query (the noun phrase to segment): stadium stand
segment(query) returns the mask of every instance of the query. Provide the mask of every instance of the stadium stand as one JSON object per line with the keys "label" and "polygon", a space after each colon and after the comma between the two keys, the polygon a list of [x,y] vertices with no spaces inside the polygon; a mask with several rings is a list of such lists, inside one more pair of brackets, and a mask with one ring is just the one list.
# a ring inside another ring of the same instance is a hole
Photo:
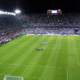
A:
{"label": "stadium stand", "polygon": [[21,34],[21,23],[16,17],[9,15],[0,15],[0,44],[3,44],[12,40],[17,37]]}
{"label": "stadium stand", "polygon": [[56,35],[54,34],[67,35],[73,35],[75,34],[80,35],[80,14],[64,14],[60,16],[49,16],[49,17],[45,14],[31,14],[27,15],[13,16],[7,15],[9,16],[5,15],[0,15],[0,44],[2,44],[10,41],[19,36],[23,34],[52,34]]}
{"label": "stadium stand", "polygon": [[79,23],[80,19],[80,15],[78,14],[64,14],[60,16],[52,16],[48,17],[47,15],[43,14],[39,14],[37,15],[32,15],[24,16],[24,19],[22,19],[23,21],[23,25],[25,33],[29,34],[27,33],[32,34],[58,34],[65,35],[63,34],[67,35],[70,34],[68,35],[72,34],[70,35],[74,34],[78,34],[79,36],[80,32],[80,21]]}

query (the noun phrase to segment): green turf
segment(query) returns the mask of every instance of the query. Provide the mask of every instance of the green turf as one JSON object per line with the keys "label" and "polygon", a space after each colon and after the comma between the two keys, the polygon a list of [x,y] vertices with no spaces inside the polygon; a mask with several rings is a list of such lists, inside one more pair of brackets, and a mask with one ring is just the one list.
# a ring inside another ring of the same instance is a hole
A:
{"label": "green turf", "polygon": [[[80,80],[80,36],[22,36],[0,47],[0,80],[3,80],[4,76],[8,75],[11,76],[20,76],[24,77],[24,80]],[[41,51],[37,51],[36,48],[43,48],[43,50]],[[48,44],[47,45],[41,44],[44,42],[48,42]]]}

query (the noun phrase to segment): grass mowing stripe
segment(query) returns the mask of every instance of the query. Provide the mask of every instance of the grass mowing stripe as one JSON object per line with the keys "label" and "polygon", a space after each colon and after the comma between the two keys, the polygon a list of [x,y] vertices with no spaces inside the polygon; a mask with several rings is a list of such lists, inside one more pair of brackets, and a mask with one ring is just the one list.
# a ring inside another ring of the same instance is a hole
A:
{"label": "grass mowing stripe", "polygon": [[[0,48],[0,57],[2,57],[0,58],[1,61],[1,58],[3,59],[3,57],[9,54],[16,49],[25,42],[25,40],[27,41],[28,39],[27,38],[21,38],[19,41],[15,42],[15,40],[13,41],[14,43],[13,44],[11,43],[9,44],[9,47],[8,44],[5,45],[5,47],[2,48]],[[14,43],[16,44],[14,45]],[[29,38],[30,39],[30,38]]]}
{"label": "grass mowing stripe", "polygon": [[[8,69],[9,66],[4,65],[3,69],[2,67],[0,71],[2,71],[6,72],[7,69],[7,71],[11,69]],[[7,61],[2,64],[0,66],[4,64],[5,64],[9,63]],[[13,60],[16,58],[11,58],[10,61],[12,59]],[[16,56],[18,53],[15,53]],[[12,68],[14,67],[10,68],[13,70]],[[27,43],[26,40],[25,42]],[[32,40],[34,40],[33,38]],[[36,40],[37,40],[37,39],[36,38]],[[23,49],[24,51],[24,48]],[[20,55],[20,52],[19,53]],[[14,53],[13,54],[14,56]],[[6,69],[6,70],[5,71],[5,69]],[[8,73],[9,73],[9,72],[8,71]]]}
{"label": "grass mowing stripe", "polygon": [[[26,65],[24,61],[27,61],[29,59],[31,60],[35,55],[33,54],[33,51],[35,51],[35,48],[36,48],[38,42],[39,43],[41,40],[44,39],[43,37],[42,39],[39,38],[37,38],[37,41],[34,41],[32,42],[32,46],[29,46],[29,49],[27,50],[25,48],[24,55],[22,56],[18,60],[16,60],[18,64],[19,62],[24,62],[23,64],[25,64],[26,66],[27,64]],[[23,60],[20,59],[22,58]],[[33,54],[33,56],[31,56]],[[29,57],[31,57],[31,59]],[[24,60],[24,59],[26,59],[26,60]],[[23,59],[23,58],[25,58]],[[21,60],[21,61],[20,60]],[[29,62],[29,61],[28,62]]]}
{"label": "grass mowing stripe", "polygon": [[[48,40],[49,44],[47,45],[45,50],[40,54],[42,55],[37,56],[39,57],[35,56],[37,57],[35,61],[33,61],[37,63],[33,65],[35,66],[31,68],[33,69],[31,71],[30,69],[30,73],[31,74],[27,73],[27,78],[25,79],[34,80],[38,80],[39,78],[42,74],[44,70],[46,65],[47,65],[47,61],[48,61],[50,55],[48,51],[49,49],[50,51],[50,45],[53,43],[51,43],[53,39],[51,36]],[[55,43],[55,38],[54,41]],[[35,74],[34,75],[34,73],[35,73]]]}
{"label": "grass mowing stripe", "polygon": [[77,36],[76,40],[76,44],[77,52],[78,56],[77,54],[78,59],[77,57],[78,61],[78,65],[80,66],[80,36]]}
{"label": "grass mowing stripe", "polygon": [[59,41],[57,43],[58,48],[57,46],[56,49],[57,52],[55,52],[56,54],[56,56],[54,64],[55,68],[54,69],[53,75],[54,75],[52,80],[66,80],[66,69],[67,57],[66,59],[67,55],[67,44],[66,46],[67,42],[66,37],[62,36],[60,36]]}
{"label": "grass mowing stripe", "polygon": [[[0,61],[2,64],[0,64],[0,67],[3,65],[2,69],[1,67],[0,70],[1,73],[6,72],[7,69],[8,71],[8,67],[10,67],[5,65],[9,63],[7,62],[11,56],[14,55],[18,55],[15,53],[16,54],[12,53],[14,54],[10,53],[12,54],[7,58],[6,57],[6,62],[4,58],[3,61]],[[12,58],[9,60],[14,60],[14,58]],[[24,49],[24,48],[23,47],[23,49]],[[13,69],[12,68],[12,70],[13,70]],[[1,72],[1,71],[2,71],[3,72]]]}
{"label": "grass mowing stripe", "polygon": [[79,76],[80,72],[80,67],[78,65],[78,51],[77,47],[76,43],[77,45],[76,41],[76,37],[72,36],[70,36],[68,40],[69,46],[68,48],[69,52],[69,58],[68,62],[69,70],[69,80],[77,80],[75,79],[79,80],[80,78],[80,74]]}
{"label": "grass mowing stripe", "polygon": [[[1,47],[0,48],[0,53],[1,55],[0,62],[2,61],[2,64],[0,64],[0,80],[3,80],[4,75],[8,74],[16,76],[21,76],[25,77],[25,80],[56,80],[77,80],[75,79],[79,80],[80,78],[79,76],[80,72],[80,58],[79,60],[80,56],[80,48],[79,50],[80,44],[80,37],[78,36],[57,36],[54,40],[54,37],[52,36],[43,36],[44,39],[43,40],[41,36],[36,37],[32,36],[28,36],[27,38],[23,37],[26,39],[22,41],[18,47],[18,40],[15,40]],[[5,56],[8,57],[6,56],[10,54],[6,54],[6,52],[11,52],[13,56],[10,56],[9,59],[4,59],[7,61],[5,61],[1,59],[6,58],[1,56]],[[41,44],[41,40],[42,41],[46,41],[44,40],[48,41],[49,45],[47,46],[42,46]],[[39,49],[40,47],[45,48],[45,50],[41,52],[34,51],[36,50],[34,49],[38,47]],[[11,46],[13,46],[16,45],[16,47],[18,50],[16,53],[16,48],[15,50],[14,47],[10,48],[10,51],[9,48]],[[28,37],[30,38],[27,41],[27,45],[25,44]],[[50,44],[50,43],[54,43],[55,42],[55,45]],[[54,41],[53,41],[49,38],[52,38]],[[36,41],[37,39],[40,40],[40,41]],[[9,50],[7,51],[2,51],[4,50]],[[56,43],[55,39],[56,40],[58,41]],[[28,50],[25,49],[27,48]],[[29,44],[29,48],[28,46]],[[13,51],[14,49],[15,51]],[[22,37],[21,38],[22,40]],[[50,52],[52,53],[49,53]],[[24,54],[21,54],[22,53]]]}
{"label": "grass mowing stripe", "polygon": [[[16,55],[14,54],[18,55],[16,53],[21,50],[21,49],[22,48],[26,47],[23,45],[29,42],[27,40],[23,40],[23,42],[21,43],[17,42],[15,43],[20,43],[15,46],[13,46],[11,50],[9,50],[5,51],[5,55],[2,56],[0,55],[1,56],[0,61],[0,62],[4,62],[8,60],[10,57]],[[19,47],[20,47],[21,47],[20,49]],[[27,42],[26,43],[26,41],[27,41]],[[6,46],[6,48],[7,48],[7,47]]]}
{"label": "grass mowing stripe", "polygon": [[37,41],[35,46],[34,44],[32,48],[31,46],[32,52],[30,49],[28,53],[31,54],[27,56],[27,59],[25,56],[25,59],[23,63],[20,63],[24,65],[26,63],[25,69],[24,66],[22,67],[18,67],[20,68],[16,71],[20,73],[18,70],[21,68],[22,75],[24,72],[26,67],[29,65],[32,65],[34,63],[32,61],[37,58],[34,58],[39,54],[37,53],[36,53],[35,49],[39,44],[39,43],[45,39],[44,37],[42,38],[40,38],[38,42]]}
{"label": "grass mowing stripe", "polygon": [[[0,50],[3,50],[4,52],[4,48],[6,51],[6,46],[8,48],[12,48],[14,46],[18,45],[18,44],[23,42],[21,41],[23,41],[27,38],[23,36],[22,37],[16,38],[16,39],[12,41],[7,43],[4,45],[0,47]],[[20,43],[15,43],[18,41]]]}
{"label": "grass mowing stripe", "polygon": [[[38,38],[34,38],[32,39],[24,42],[26,43],[22,44],[22,47],[21,45],[17,48],[21,49],[16,52],[17,54],[14,55],[10,58],[9,59],[7,62],[8,63],[14,63],[19,65],[20,64],[16,62],[19,61],[20,61],[23,55],[24,56],[25,56],[25,52],[26,52],[32,48],[28,45],[33,45],[37,42],[35,41],[38,41]],[[10,59],[13,58],[12,60]]]}
{"label": "grass mowing stripe", "polygon": [[[56,56],[58,56],[56,61],[56,65],[54,66],[56,66],[54,74],[54,80],[66,80],[67,78],[66,72],[67,66],[67,58],[68,60],[67,56],[68,58],[67,51],[67,38],[64,36],[59,38],[61,38],[61,45],[59,54]],[[57,45],[58,45],[58,44],[57,43]]]}
{"label": "grass mowing stripe", "polygon": [[[53,59],[57,56],[55,56],[55,52],[59,51],[58,50],[56,51],[57,48],[55,47],[60,47],[56,45],[58,41],[57,37],[56,36],[56,40],[53,45],[52,43],[49,47],[48,52],[50,55],[46,65],[45,66],[42,74],[39,78],[39,80],[53,80],[53,72],[55,68],[55,66],[53,65],[51,65],[55,63]],[[53,38],[55,38],[54,36]],[[58,45],[59,45],[59,44],[58,43]]]}
{"label": "grass mowing stripe", "polygon": [[[17,60],[17,62],[14,63],[19,64],[19,66],[16,66],[14,70],[11,70],[10,74],[18,74],[19,73],[20,75],[21,71],[20,70],[24,69],[25,66],[24,66],[25,65],[24,62],[26,63],[26,62],[28,62],[29,60],[26,59],[29,59],[29,56],[28,55],[31,55],[32,51],[35,49],[36,46],[36,47],[39,41],[42,40],[40,38],[37,38],[39,40],[35,41],[35,44],[33,44],[29,50],[25,52],[25,54],[20,59]],[[32,57],[31,57],[32,60]],[[43,39],[43,38],[42,38]],[[34,42],[33,42],[34,43]],[[27,52],[27,53],[26,53]],[[35,56],[35,55],[34,55]],[[34,58],[34,57],[33,57]],[[19,70],[19,71],[18,71]]]}

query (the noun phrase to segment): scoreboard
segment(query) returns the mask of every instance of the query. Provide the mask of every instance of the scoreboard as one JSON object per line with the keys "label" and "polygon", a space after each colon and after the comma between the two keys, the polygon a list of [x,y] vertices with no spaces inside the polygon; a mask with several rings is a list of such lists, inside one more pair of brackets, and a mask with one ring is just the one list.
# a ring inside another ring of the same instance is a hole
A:
{"label": "scoreboard", "polygon": [[62,15],[62,10],[60,9],[56,10],[47,10],[47,14],[48,16],[53,15]]}

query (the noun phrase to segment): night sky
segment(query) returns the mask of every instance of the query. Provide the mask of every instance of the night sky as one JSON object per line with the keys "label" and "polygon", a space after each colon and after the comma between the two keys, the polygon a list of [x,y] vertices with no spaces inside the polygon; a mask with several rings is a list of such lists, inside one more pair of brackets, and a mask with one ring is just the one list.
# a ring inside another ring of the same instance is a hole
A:
{"label": "night sky", "polygon": [[0,0],[0,9],[2,9],[11,11],[15,9],[15,8],[19,8],[25,12],[28,13],[44,13],[48,10],[46,9],[62,9],[63,12],[80,12],[80,1],[78,0]]}

